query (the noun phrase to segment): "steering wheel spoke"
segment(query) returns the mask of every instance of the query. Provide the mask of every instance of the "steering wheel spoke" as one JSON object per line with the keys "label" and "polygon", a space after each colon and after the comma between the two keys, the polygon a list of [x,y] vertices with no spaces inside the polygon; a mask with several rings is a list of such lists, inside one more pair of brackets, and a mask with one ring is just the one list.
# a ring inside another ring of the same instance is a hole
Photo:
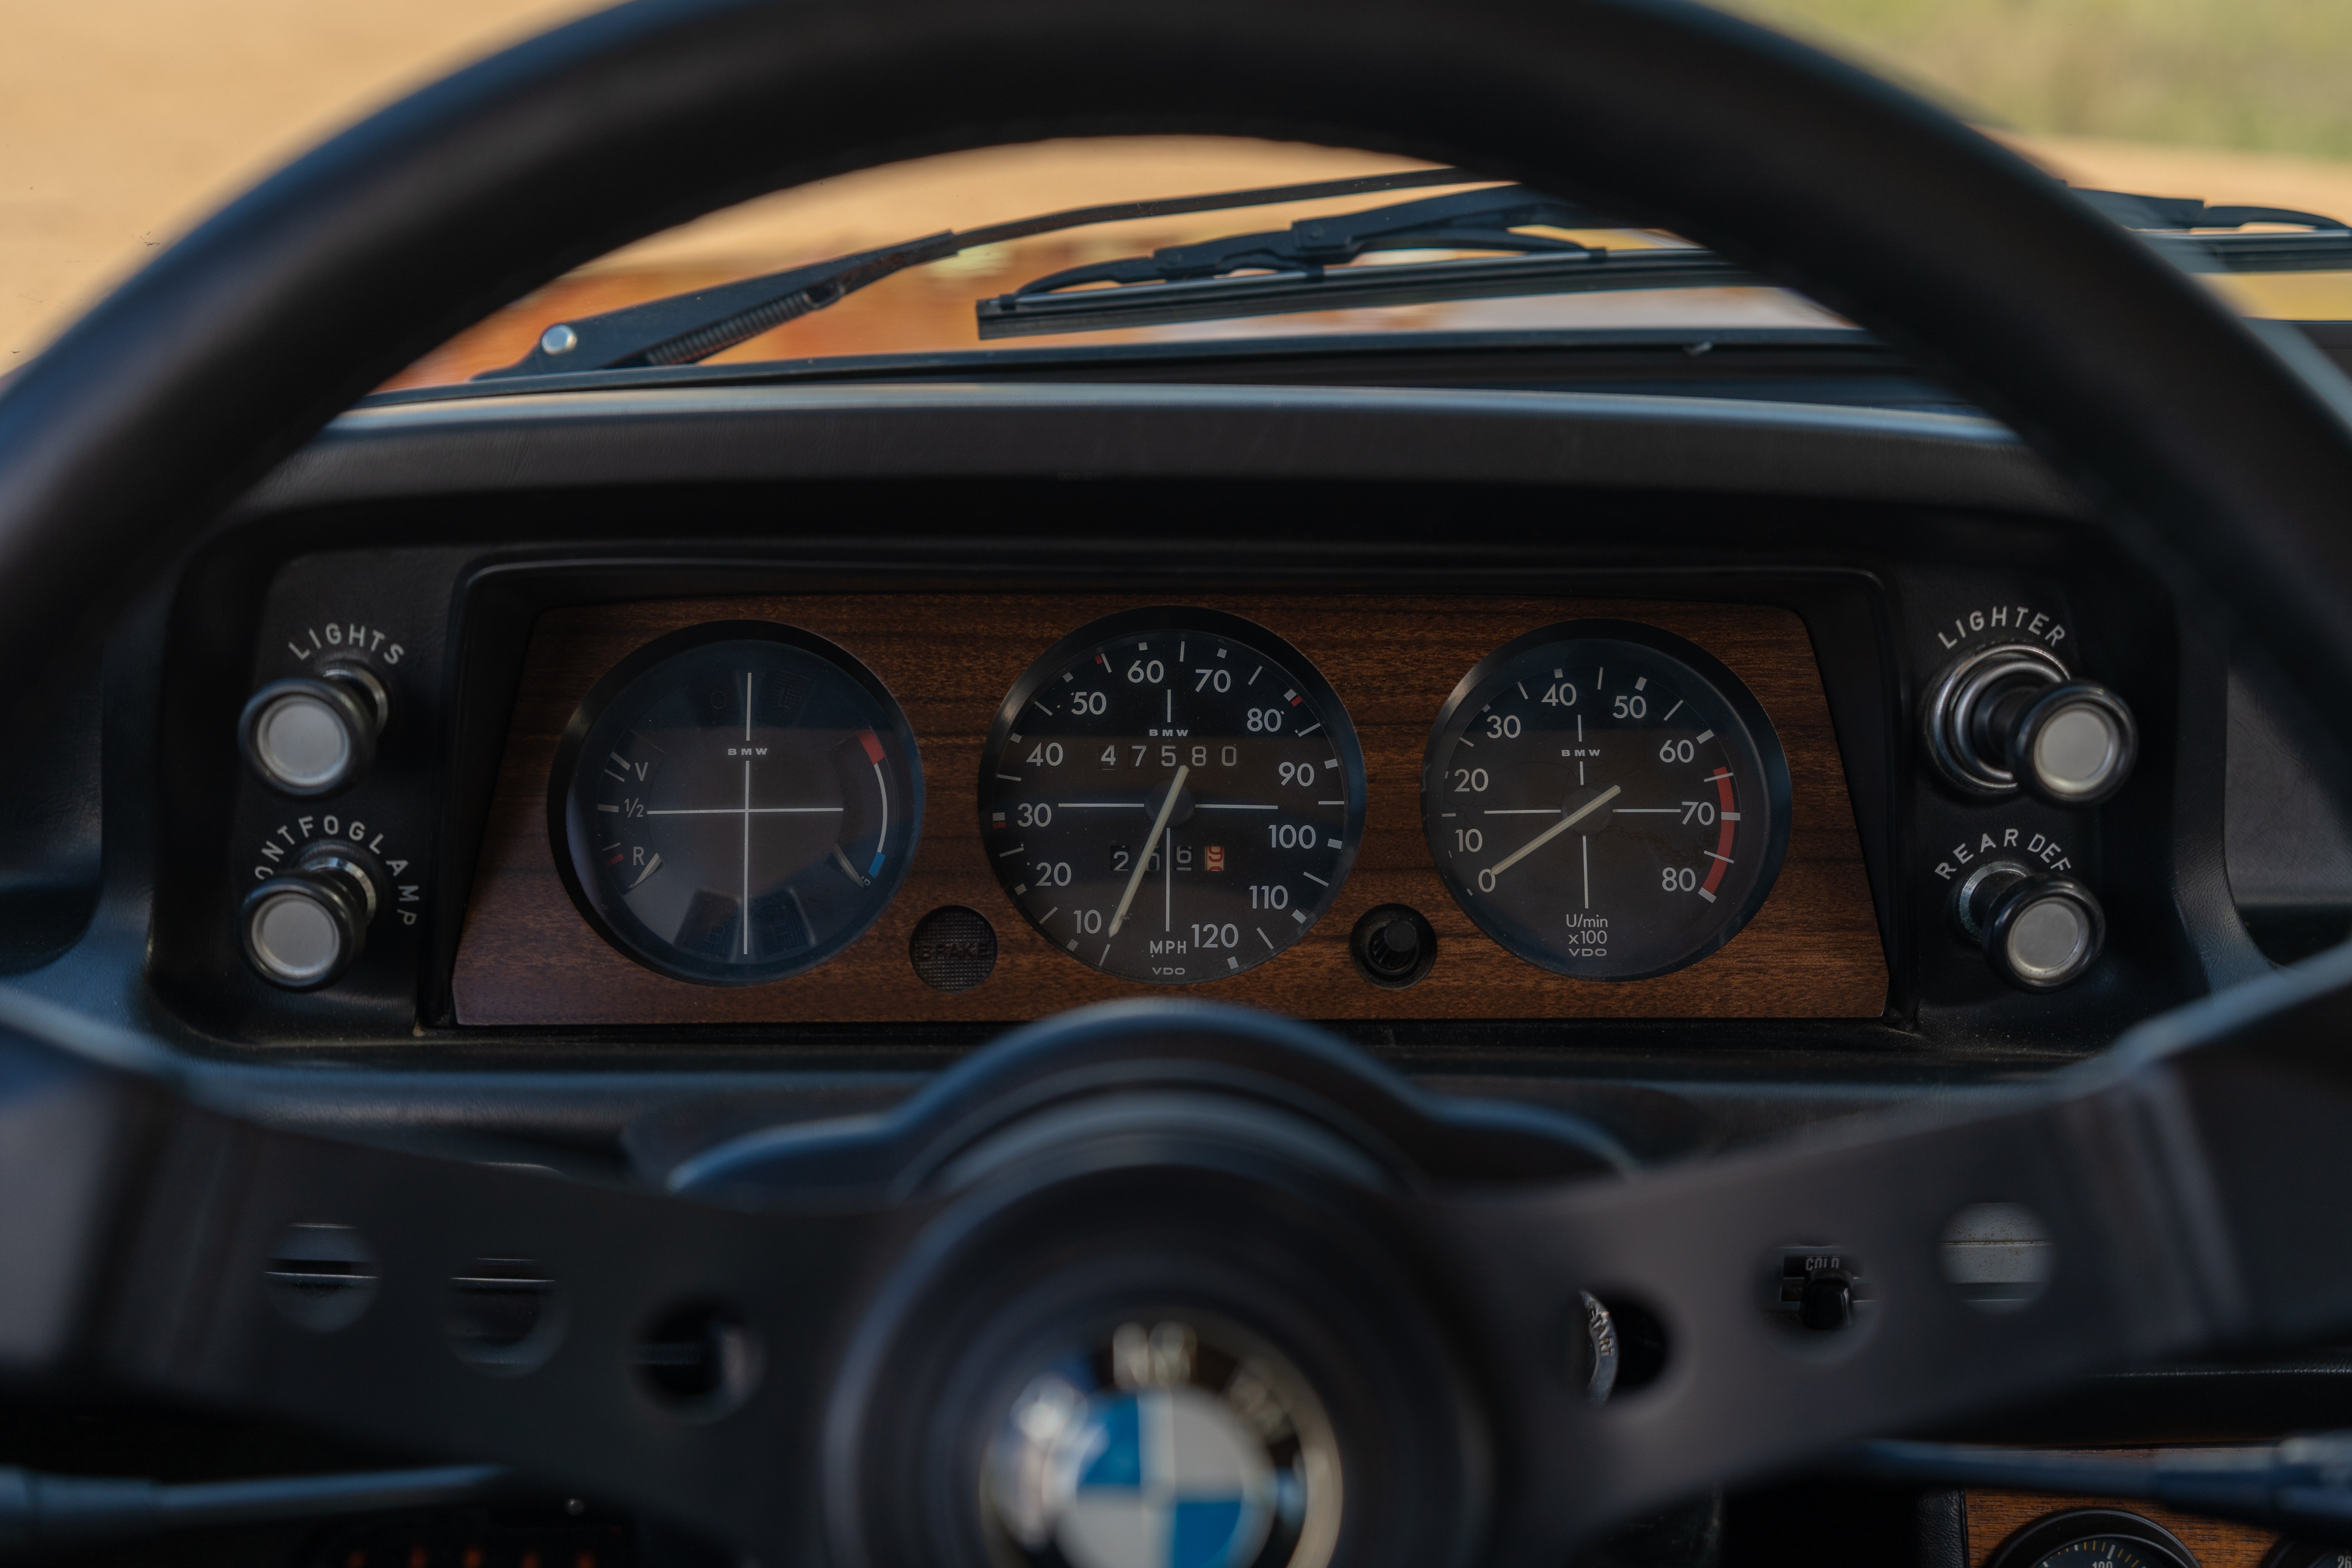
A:
{"label": "steering wheel spoke", "polygon": [[0,1147],[16,1152],[9,1121],[37,1116],[58,1131],[65,1105],[79,1109],[79,1137],[49,1139],[36,1173],[7,1172],[9,1192],[42,1195],[18,1209],[6,1246],[44,1228],[80,1245],[48,1258],[9,1245],[0,1312],[16,1372],[96,1372],[116,1384],[202,1403],[265,1412],[430,1454],[499,1460],[547,1483],[662,1511],[721,1538],[786,1548],[815,1530],[818,1426],[826,1384],[856,1307],[872,1295],[877,1272],[924,1220],[928,1205],[771,1202],[749,1211],[531,1167],[457,1161],[270,1130],[184,1102],[156,1082],[73,1059],[20,1037],[0,1043]]}
{"label": "steering wheel spoke", "polygon": [[[1870,1435],[1916,1429],[2000,1405],[2102,1370],[2220,1348],[2305,1342],[2352,1322],[2352,1184],[2325,1131],[2352,1116],[2352,1071],[2338,1046],[2352,1020],[2352,957],[2341,953],[2148,1024],[2099,1063],[1966,1112],[1877,1120],[1834,1135],[1612,1184],[1426,1200],[1413,1217],[1485,1358],[1503,1449],[1522,1467],[1497,1526],[1507,1561],[1550,1561],[1597,1526],[1685,1498],[1710,1484],[1796,1468]],[[1594,1398],[1586,1297],[1653,1338],[1651,1382]],[[1838,1303],[1809,1323],[1809,1286]]]}

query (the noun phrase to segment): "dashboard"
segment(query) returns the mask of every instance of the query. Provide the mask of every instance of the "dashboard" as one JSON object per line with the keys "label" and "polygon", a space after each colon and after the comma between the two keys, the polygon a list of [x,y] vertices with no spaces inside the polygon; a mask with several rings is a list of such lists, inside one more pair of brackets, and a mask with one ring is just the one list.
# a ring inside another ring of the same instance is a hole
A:
{"label": "dashboard", "polygon": [[[1008,1026],[1097,999],[1182,994],[1318,1019],[1431,1087],[1572,1110],[1649,1163],[2045,1073],[2084,1059],[2137,1020],[2323,946],[2352,921],[2352,840],[2320,805],[2294,724],[2230,638],[2083,525],[2084,505],[2007,432],[1946,398],[1869,407],[1794,401],[1813,371],[1783,366],[1776,400],[1621,392],[1563,355],[1547,386],[714,385],[371,404],[345,416],[228,514],[60,685],[77,694],[33,744],[104,781],[89,796],[36,769],[5,784],[15,984],[160,1034],[212,1099],[265,1121],[652,1182],[733,1131],[887,1108]],[[2227,1441],[2313,1424],[2352,1362],[2323,1355],[2296,1369],[2213,1369],[2196,1396],[2126,1373],[1981,1435],[2075,1448]],[[1943,1497],[1958,1545],[1848,1489],[1823,1513],[1801,1487],[1708,1504],[1729,1562],[1799,1561],[1788,1540],[1916,1539],[1920,1563],[1984,1562],[2063,1508],[2021,1493]],[[2192,1563],[2255,1562],[2268,1540],[2171,1521]],[[1854,350],[1838,345],[1815,391],[1847,395]],[[1682,344],[1641,376],[1691,375]],[[404,1552],[389,1523],[350,1549]]]}
{"label": "dashboard", "polygon": [[[1958,416],[1511,393],[1374,397],[1161,388],[1137,476],[1068,467],[1117,400],[1028,389],[876,394],[792,388],[391,405],[349,416],[197,553],[155,622],[157,765],[178,782],[155,809],[153,994],[205,1051],[303,1043],[481,1051],[628,1028],[647,1051],[815,1038],[889,1049],[1168,985],[1439,1044],[1558,1044],[1552,1023],[1813,1021],[1816,1047],[2074,1051],[2231,973],[2263,966],[2222,868],[2224,757],[2176,737],[2229,731],[2228,655],[2066,520],[2074,504],[1997,426]],[[745,700],[692,693],[694,645],[769,641],[777,690],[822,677],[841,711],[804,725],[767,709],[744,740],[795,750],[796,763],[722,756]],[[1999,727],[2053,690],[2099,738],[2100,787],[2078,797],[2009,780]],[[256,748],[265,708],[323,728],[332,776],[274,773]],[[1989,932],[1998,894],[2042,908],[2046,964],[2028,974]],[[1024,417],[1022,474],[925,475],[1003,462],[995,422]],[[685,739],[712,751],[703,776],[641,772]],[[793,804],[828,806],[842,834],[782,838]],[[1270,667],[1287,693],[1271,707],[1245,700]],[[1255,410],[1256,448],[1230,447],[1232,421]],[[609,848],[633,877],[617,886],[593,858]],[[661,894],[658,931],[627,910]],[[271,920],[290,959],[256,948]],[[679,473],[680,431],[704,445]]]}

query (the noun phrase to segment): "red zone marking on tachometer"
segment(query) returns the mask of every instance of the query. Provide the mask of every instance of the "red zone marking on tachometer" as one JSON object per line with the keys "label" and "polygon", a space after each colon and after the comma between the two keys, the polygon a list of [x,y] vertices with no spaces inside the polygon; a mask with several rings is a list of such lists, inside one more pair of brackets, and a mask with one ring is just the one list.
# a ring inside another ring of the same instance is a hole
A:
{"label": "red zone marking on tachometer", "polygon": [[861,731],[859,737],[871,763],[878,764],[884,760],[884,749],[874,732],[869,730]]}
{"label": "red zone marking on tachometer", "polygon": [[1719,796],[1719,839],[1716,853],[1717,857],[1703,884],[1703,889],[1711,895],[1717,892],[1730,861],[1729,852],[1733,846],[1735,828],[1729,814],[1736,808],[1731,777],[1727,772],[1716,775]]}

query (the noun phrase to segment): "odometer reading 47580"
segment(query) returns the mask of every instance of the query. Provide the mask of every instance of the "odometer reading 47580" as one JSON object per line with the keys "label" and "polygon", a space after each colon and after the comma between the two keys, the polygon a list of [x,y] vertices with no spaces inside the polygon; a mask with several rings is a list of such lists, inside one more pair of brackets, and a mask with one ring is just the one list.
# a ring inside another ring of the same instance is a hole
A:
{"label": "odometer reading 47580", "polygon": [[1485,660],[1454,689],[1433,733],[1423,770],[1423,821],[1433,858],[1458,903],[1486,933],[1527,960],[1570,976],[1634,980],[1680,968],[1715,952],[1738,931],[1768,895],[1787,843],[1790,786],[1785,757],[1760,705],[1727,668],[1685,640],[1636,623],[1583,620],[1547,628],[1516,640]]}
{"label": "odometer reading 47580", "polygon": [[1001,710],[983,754],[981,796],[983,836],[1001,882],[1028,921],[1055,946],[1085,964],[1129,980],[1189,984],[1240,973],[1278,954],[1308,931],[1335,898],[1359,847],[1364,815],[1364,770],[1352,727],[1336,695],[1298,652],[1255,624],[1200,609],[1150,609],[1097,621],[1051,649],[1015,685]]}

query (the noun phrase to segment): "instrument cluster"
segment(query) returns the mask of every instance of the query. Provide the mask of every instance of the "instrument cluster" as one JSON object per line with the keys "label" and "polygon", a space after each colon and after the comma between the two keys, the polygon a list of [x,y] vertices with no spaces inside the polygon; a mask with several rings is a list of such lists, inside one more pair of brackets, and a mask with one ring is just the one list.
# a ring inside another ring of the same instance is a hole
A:
{"label": "instrument cluster", "polygon": [[[1305,654],[1263,626],[1220,611],[1174,605],[1126,612],[1087,624],[1042,652],[1003,696],[982,752],[975,793],[991,864],[1009,902],[1071,964],[1156,986],[1211,984],[1279,959],[1327,916],[1348,879],[1365,831],[1366,763],[1345,700]],[[878,921],[905,878],[927,805],[924,760],[913,725],[879,677],[841,647],[807,629],[767,622],[712,622],[654,639],[601,678],[565,728],[546,800],[554,860],[582,919],[631,961],[677,981],[713,985],[762,984],[823,965]],[[1697,962],[1733,939],[1772,889],[1789,836],[1789,767],[1764,707],[1729,668],[1683,637],[1638,623],[1581,619],[1531,629],[1467,671],[1432,721],[1421,777],[1422,827],[1444,886],[1479,930],[1521,961],[1568,976],[1606,982],[1656,976]],[[1421,947],[1418,928],[1395,921],[1357,950],[1368,979],[1393,985],[1398,947]]]}

